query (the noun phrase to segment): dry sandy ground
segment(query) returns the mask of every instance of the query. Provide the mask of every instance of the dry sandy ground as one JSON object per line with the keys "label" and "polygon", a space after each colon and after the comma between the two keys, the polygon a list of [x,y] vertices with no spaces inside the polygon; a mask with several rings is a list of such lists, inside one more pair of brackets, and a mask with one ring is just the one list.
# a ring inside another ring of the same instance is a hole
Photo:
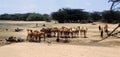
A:
{"label": "dry sandy ground", "polygon": [[49,45],[46,43],[31,43],[26,42],[22,43],[17,43],[4,46],[0,48],[0,57],[119,57],[120,55],[120,47],[113,47],[115,48],[111,47],[104,47],[88,46],[83,46],[73,45],[69,45],[53,44]]}
{"label": "dry sandy ground", "polygon": [[[38,43],[32,42],[33,43],[28,42],[18,43],[14,43],[9,45],[5,45],[1,47],[0,48],[0,57],[119,57],[120,55],[120,38],[113,37],[109,37],[109,38],[103,41],[99,42],[93,42],[101,39],[100,37],[100,34],[98,28],[99,25],[103,26],[104,24],[105,23],[100,23],[96,22],[96,25],[92,25],[91,23],[86,24],[74,23],[65,23],[61,24],[47,23],[43,21],[42,22],[36,21],[32,22],[18,21],[1,21],[0,19],[0,40],[4,40],[6,38],[11,37],[9,36],[14,36],[18,38],[20,37],[24,39],[26,39],[27,35],[27,33],[26,29],[30,29],[39,30],[42,28],[42,24],[46,24],[47,27],[59,27],[63,26],[70,27],[83,26],[88,28],[88,30],[87,37],[89,38],[84,38],[80,36],[79,38],[75,38],[69,39],[69,43],[65,43],[61,40],[65,40],[63,39],[60,40],[62,41],[58,43],[54,40],[56,40],[55,36],[54,38],[47,38],[47,41],[51,41],[52,43],[52,45],[48,46],[48,43],[41,41],[43,42]],[[111,31],[118,25],[116,24],[108,24],[110,32]],[[17,32],[14,31],[14,29],[15,29],[18,28],[23,29],[23,31]],[[38,27],[35,26],[37,22],[38,26],[39,25]],[[120,31],[120,28],[118,28],[118,31]],[[8,31],[5,30],[8,29]],[[2,41],[0,41],[1,44]],[[119,34],[118,36],[120,36]]]}
{"label": "dry sandy ground", "polygon": [[[113,37],[109,37],[109,38],[96,44],[96,43],[93,42],[101,39],[99,29],[98,31],[98,27],[99,25],[103,26],[106,24],[102,23],[96,22],[96,25],[92,25],[91,23],[84,24],[76,23],[64,23],[58,24],[60,23],[55,24],[50,22],[48,23],[47,23],[43,21],[42,22],[40,21],[6,21],[6,20],[4,21],[0,20],[0,39],[4,39],[10,37],[10,36],[14,36],[18,38],[20,37],[21,38],[26,39],[27,35],[27,33],[26,29],[30,29],[39,30],[41,29],[43,24],[46,24],[47,27],[59,27],[63,26],[70,27],[76,27],[78,26],[83,27],[83,26],[88,28],[87,38],[86,39],[80,36],[79,38],[68,39],[70,40],[70,43],[68,44],[73,44],[77,45],[75,44],[80,45],[78,44],[85,45],[98,45],[102,46],[100,45],[105,46],[120,46],[120,38]],[[108,24],[109,30],[111,31],[119,24]],[[23,31],[17,32],[13,31],[17,28],[23,29]],[[52,39],[47,38],[47,39],[52,41],[56,43],[55,40],[57,38],[50,38]],[[38,25],[38,27],[36,27],[36,22]],[[118,28],[118,31],[120,31],[120,28]],[[120,33],[118,36],[120,37]],[[8,31],[5,30],[8,29]]]}

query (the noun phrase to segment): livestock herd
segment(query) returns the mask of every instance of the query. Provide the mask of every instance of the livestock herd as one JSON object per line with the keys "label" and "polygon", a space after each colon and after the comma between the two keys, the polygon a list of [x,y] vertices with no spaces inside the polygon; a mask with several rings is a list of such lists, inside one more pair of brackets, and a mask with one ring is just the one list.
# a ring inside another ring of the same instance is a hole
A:
{"label": "livestock herd", "polygon": [[[66,26],[59,27],[55,27],[49,28],[51,27],[42,26],[44,27],[38,30],[27,29],[27,39],[25,40],[30,41],[34,41],[41,42],[42,37],[43,38],[45,42],[46,40],[46,38],[56,38],[56,41],[59,42],[60,40],[60,38],[64,38],[66,42],[67,41],[68,41],[69,38],[78,38],[82,37],[83,38],[87,38],[87,34],[88,28],[86,27],[79,27],[81,26],[73,27],[64,27]],[[110,31],[108,30],[108,26],[106,23],[106,25],[101,27],[99,24],[99,28],[98,26],[101,38],[104,38],[104,36],[109,35]],[[14,42],[14,39],[16,42],[16,38],[14,37],[10,37],[6,40],[9,41],[9,40]],[[113,35],[113,36],[118,34],[119,32],[118,30],[118,33],[114,34],[110,34],[112,35]],[[20,39],[21,41],[21,38]]]}
{"label": "livestock herd", "polygon": [[39,30],[37,30],[27,29],[28,35],[27,36],[27,40],[30,41],[39,41],[40,42],[42,37],[43,39],[44,37],[44,41],[45,41],[47,37],[56,37],[56,39],[63,38],[67,39],[70,38],[78,38],[80,33],[81,37],[82,37],[86,38],[87,36],[86,37],[87,31],[88,29],[85,27],[79,27],[81,26],[66,28],[68,27],[63,26],[59,28],[57,27],[49,28],[45,27]]}
{"label": "livestock herd", "polygon": [[[45,41],[47,37],[56,37],[56,41],[59,41],[59,38],[65,38],[65,40],[68,40],[68,38],[79,38],[80,37],[87,38],[87,34],[88,28],[86,27],[79,27],[81,26],[73,27],[69,27],[69,28],[64,26],[57,28],[59,27],[55,27],[49,28],[45,26],[41,29],[39,30],[37,30],[27,29],[28,35],[27,36],[27,40],[30,41],[39,41],[40,42],[42,37],[43,39],[44,37],[44,41]],[[98,26],[100,33],[100,35],[103,39],[103,35],[105,32],[108,36],[109,34],[108,26],[106,23],[104,27],[101,27],[99,24],[99,28]]]}

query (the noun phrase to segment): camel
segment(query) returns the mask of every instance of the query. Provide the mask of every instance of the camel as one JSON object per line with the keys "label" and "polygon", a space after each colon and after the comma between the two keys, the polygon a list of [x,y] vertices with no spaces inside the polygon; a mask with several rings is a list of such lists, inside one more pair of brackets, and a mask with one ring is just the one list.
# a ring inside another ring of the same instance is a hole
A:
{"label": "camel", "polygon": [[68,41],[68,38],[79,37],[79,31],[82,37],[83,34],[84,38],[88,37],[87,36],[87,34],[86,36],[88,28],[86,27],[85,29],[83,26],[81,30],[80,27],[81,26],[67,28],[67,27],[62,26],[62,27],[58,29],[58,36],[56,40],[57,41],[59,42],[59,38],[65,38],[65,41]]}
{"label": "camel", "polygon": [[82,36],[83,34],[84,38],[88,37],[86,35],[88,28],[86,27],[87,28],[82,27],[80,30],[80,35]]}
{"label": "camel", "polygon": [[53,34],[53,37],[56,37],[58,32],[59,32],[59,28],[55,27],[51,29],[51,34]]}
{"label": "camel", "polygon": [[59,38],[62,37],[60,38],[65,38],[65,42],[67,42],[69,37],[70,29],[63,26],[59,29],[58,34],[56,41],[59,42]]}
{"label": "camel", "polygon": [[27,29],[27,34],[28,32],[27,39],[27,40],[31,40],[33,36],[33,30],[29,29]]}
{"label": "camel", "polygon": [[79,37],[80,30],[80,26],[77,26],[76,31],[77,37]]}
{"label": "camel", "polygon": [[[41,41],[41,37],[44,37],[44,42],[45,40],[45,34],[46,33],[42,32],[35,30],[36,31],[30,30],[26,30],[28,31],[27,40],[34,40],[35,41],[39,40],[39,43]],[[30,38],[31,39],[29,39],[29,38]]]}
{"label": "camel", "polygon": [[74,34],[74,37],[79,37],[79,35],[80,27],[76,27],[75,29],[75,26],[72,30]]}
{"label": "camel", "polygon": [[45,33],[40,31],[39,32],[38,30],[37,35],[40,42],[42,37],[44,38],[44,42],[46,38],[45,37]]}
{"label": "camel", "polygon": [[106,32],[107,36],[109,31],[108,30],[108,25],[106,23],[104,27],[104,32]]}
{"label": "camel", "polygon": [[72,27],[70,28],[70,32],[71,36],[70,34],[71,38],[75,37],[75,30],[76,32],[75,27]]}
{"label": "camel", "polygon": [[51,37],[51,29],[53,28],[43,28],[39,31],[46,33],[44,34],[48,36],[46,37]]}
{"label": "camel", "polygon": [[69,28],[65,28],[64,30],[64,34],[65,38],[69,38],[70,36],[69,37],[70,31],[70,29]]}
{"label": "camel", "polygon": [[65,33],[65,28],[67,28],[63,26],[59,29],[60,31],[60,37],[64,38],[65,36],[64,31]]}
{"label": "camel", "polygon": [[46,37],[56,37],[58,32],[60,31],[60,29],[56,27],[52,27],[54,28],[43,28],[39,31],[46,32],[44,33],[48,36]]}
{"label": "camel", "polygon": [[59,38],[65,38],[65,42],[67,42],[69,37],[70,29],[63,26],[62,27],[57,29],[57,37],[56,41],[59,42]]}
{"label": "camel", "polygon": [[78,37],[79,33],[79,29],[80,30],[77,26],[77,28],[73,27],[68,28],[63,26],[59,29],[60,35],[60,37],[64,38],[67,37],[71,38],[76,37]]}
{"label": "camel", "polygon": [[105,32],[108,36],[109,32],[108,34],[109,30],[108,32],[108,25],[106,23],[104,27],[101,27],[100,24],[98,28],[99,28],[101,38],[103,38]]}

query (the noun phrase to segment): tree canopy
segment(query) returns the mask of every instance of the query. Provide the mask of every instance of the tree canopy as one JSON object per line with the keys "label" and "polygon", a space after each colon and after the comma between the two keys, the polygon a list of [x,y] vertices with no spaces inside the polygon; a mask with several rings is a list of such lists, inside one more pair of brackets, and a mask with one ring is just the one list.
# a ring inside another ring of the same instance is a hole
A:
{"label": "tree canopy", "polygon": [[112,11],[112,13],[113,13],[115,14],[111,14],[111,11],[112,10],[108,10],[101,12],[96,12],[98,11],[94,12],[89,12],[85,11],[82,9],[75,9],[67,8],[64,8],[60,9],[58,11],[54,12],[51,13],[51,15],[45,14],[36,13],[32,13],[18,14],[1,14],[0,16],[0,20],[16,20],[31,21],[47,21],[56,20],[60,23],[85,23],[96,22],[100,21],[101,22],[116,23],[120,23],[120,11]]}
{"label": "tree canopy", "polygon": [[[87,20],[88,20],[88,19],[90,16],[88,12],[83,11],[83,9],[74,9],[66,8],[62,8],[63,9],[59,9],[57,12],[53,12],[51,15],[53,19],[57,20],[61,23],[66,22],[70,23],[73,22],[78,22],[76,23],[80,22],[84,22],[84,20]],[[87,21],[86,21],[86,22],[87,22]]]}
{"label": "tree canopy", "polygon": [[44,14],[34,13],[27,13],[23,14],[1,14],[0,16],[0,20],[17,20],[30,21],[49,21],[50,20],[50,16],[48,14]]}

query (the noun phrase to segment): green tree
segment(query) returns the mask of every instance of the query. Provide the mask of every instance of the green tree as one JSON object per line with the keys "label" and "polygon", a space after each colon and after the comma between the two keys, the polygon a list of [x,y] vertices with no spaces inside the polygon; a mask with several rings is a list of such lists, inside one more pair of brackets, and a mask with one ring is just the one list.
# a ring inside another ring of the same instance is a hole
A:
{"label": "green tree", "polygon": [[94,22],[99,21],[102,19],[102,15],[101,12],[93,12],[92,14],[91,12],[91,17]]}
{"label": "green tree", "polygon": [[36,13],[31,13],[27,18],[26,20],[29,21],[44,21],[44,17],[40,14]]}
{"label": "green tree", "polygon": [[65,8],[61,8],[63,9],[59,9],[57,12],[53,12],[51,15],[53,19],[58,20],[58,22],[62,23],[65,22],[71,23],[72,22],[76,22],[74,23],[79,22],[89,22],[90,15],[89,12],[82,11],[84,10],[82,9],[75,9]]}
{"label": "green tree", "polygon": [[120,11],[112,11],[113,14],[114,13],[113,15],[112,13],[111,15],[111,11],[104,11],[102,14],[104,18],[104,22],[105,21],[109,23],[120,23],[120,18],[119,20],[120,16]]}
{"label": "green tree", "polygon": [[3,14],[1,15],[0,16],[0,20],[9,20],[10,17],[12,17],[8,14]]}
{"label": "green tree", "polygon": [[50,22],[51,21],[51,17],[47,14],[43,14],[43,15],[45,21]]}

